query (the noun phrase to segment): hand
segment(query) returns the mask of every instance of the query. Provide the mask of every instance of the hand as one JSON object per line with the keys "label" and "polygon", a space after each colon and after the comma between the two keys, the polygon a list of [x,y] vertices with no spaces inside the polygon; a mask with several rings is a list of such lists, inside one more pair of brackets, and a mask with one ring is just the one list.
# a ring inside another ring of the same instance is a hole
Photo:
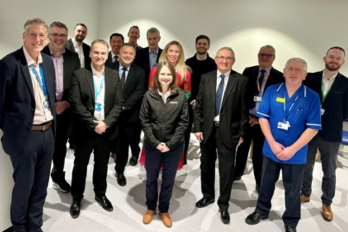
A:
{"label": "hand", "polygon": [[68,106],[68,104],[66,102],[62,101],[61,102],[57,102],[55,103],[56,113],[59,115],[65,111],[65,110]]}
{"label": "hand", "polygon": [[249,116],[249,123],[251,127],[257,124],[259,124],[258,119],[257,118],[253,116]]}
{"label": "hand", "polygon": [[164,153],[170,151],[169,147],[164,143],[161,144],[163,144],[163,148],[162,153]]}
{"label": "hand", "polygon": [[242,137],[240,137],[238,142],[237,145],[237,149],[241,144],[242,142],[243,144],[243,140],[244,141]]}
{"label": "hand", "polygon": [[277,156],[280,152],[284,150],[285,147],[281,144],[277,142],[273,142],[275,143],[270,144],[271,149],[274,155]]}
{"label": "hand", "polygon": [[194,133],[198,141],[201,142],[203,141],[203,133],[201,132],[197,132],[195,133]]}
{"label": "hand", "polygon": [[281,152],[276,155],[276,157],[280,160],[284,161],[288,160],[293,157],[296,152],[291,147],[287,147],[285,148],[281,151]]}
{"label": "hand", "polygon": [[196,101],[194,99],[191,104],[193,110],[194,108],[195,110],[196,105]]}
{"label": "hand", "polygon": [[96,124],[95,131],[97,134],[101,134],[105,132],[107,128],[106,122],[105,124],[103,121],[98,121],[94,120],[92,121]]}
{"label": "hand", "polygon": [[126,110],[126,109],[123,105],[122,110]]}

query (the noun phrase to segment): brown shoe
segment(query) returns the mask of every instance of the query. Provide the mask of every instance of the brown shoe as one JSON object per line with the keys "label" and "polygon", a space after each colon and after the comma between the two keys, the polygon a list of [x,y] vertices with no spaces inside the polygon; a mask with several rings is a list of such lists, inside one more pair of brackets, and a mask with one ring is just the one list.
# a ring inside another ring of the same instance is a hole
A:
{"label": "brown shoe", "polygon": [[322,204],[322,211],[321,213],[323,218],[327,221],[332,221],[333,219],[333,214],[331,208],[331,206],[330,205]]}
{"label": "brown shoe", "polygon": [[148,224],[151,223],[152,219],[153,219],[153,215],[155,215],[155,211],[154,210],[150,210],[148,209],[143,216],[143,222],[144,224]]}
{"label": "brown shoe", "polygon": [[310,197],[308,195],[308,197],[303,194],[301,194],[300,199],[301,203],[309,202],[310,201]]}
{"label": "brown shoe", "polygon": [[169,228],[172,227],[172,220],[169,214],[167,213],[159,213],[160,217],[161,216],[163,224],[167,227]]}

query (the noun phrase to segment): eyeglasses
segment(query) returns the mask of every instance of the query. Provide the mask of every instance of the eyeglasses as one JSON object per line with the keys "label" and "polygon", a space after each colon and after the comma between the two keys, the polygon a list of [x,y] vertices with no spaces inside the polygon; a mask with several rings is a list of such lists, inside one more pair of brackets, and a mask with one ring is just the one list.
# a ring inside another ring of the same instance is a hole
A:
{"label": "eyeglasses", "polygon": [[259,57],[263,57],[268,58],[268,59],[273,57],[275,55],[271,54],[269,54],[262,53],[258,54]]}
{"label": "eyeglasses", "polygon": [[51,36],[55,38],[66,38],[67,36],[67,34],[62,34],[52,33],[54,34],[50,33]]}
{"label": "eyeglasses", "polygon": [[231,61],[235,58],[228,56],[229,57],[220,56],[215,57],[220,60],[224,60]]}
{"label": "eyeglasses", "polygon": [[46,39],[47,35],[46,34],[42,34],[28,33],[30,34],[26,33],[31,39],[33,39],[40,38],[38,39],[42,40]]}

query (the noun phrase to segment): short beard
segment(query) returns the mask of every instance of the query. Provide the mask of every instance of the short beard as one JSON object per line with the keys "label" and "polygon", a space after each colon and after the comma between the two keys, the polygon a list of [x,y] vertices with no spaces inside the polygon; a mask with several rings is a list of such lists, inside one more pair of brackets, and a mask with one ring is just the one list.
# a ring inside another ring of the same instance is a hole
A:
{"label": "short beard", "polygon": [[330,65],[326,63],[325,66],[326,69],[330,71],[338,71],[340,69],[341,65],[337,65],[339,66],[333,68],[329,66]]}

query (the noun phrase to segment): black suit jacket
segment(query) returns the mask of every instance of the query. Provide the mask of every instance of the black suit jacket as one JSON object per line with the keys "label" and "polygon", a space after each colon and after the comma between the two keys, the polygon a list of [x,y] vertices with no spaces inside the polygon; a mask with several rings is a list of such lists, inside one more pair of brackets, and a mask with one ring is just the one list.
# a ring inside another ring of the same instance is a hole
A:
{"label": "black suit jacket", "polygon": [[[239,137],[245,138],[249,118],[248,113],[248,107],[247,102],[248,98],[247,91],[248,78],[232,70],[231,71],[221,105],[220,112],[220,129],[222,133],[223,141],[226,146],[233,149],[237,144]],[[214,126],[215,109],[216,93],[217,71],[213,71],[202,75],[199,90],[196,99],[196,106],[194,110],[194,128],[195,132],[203,132],[203,145],[208,139]]]}
{"label": "black suit jacket", "polygon": [[[123,92],[123,100],[122,104],[126,109],[122,111],[120,120],[119,121],[120,123],[125,122],[130,123],[140,121],[139,117],[142,100],[144,93],[144,85],[145,77],[144,70],[138,66],[133,63],[130,67],[124,87]],[[107,65],[118,72],[119,68],[119,63],[116,64],[112,63]]]}
{"label": "black suit jacket", "polygon": [[[254,97],[256,92],[258,92],[257,85],[257,80],[259,73],[259,65],[256,66],[248,67],[243,71],[243,75],[247,76],[249,79],[248,86],[249,92],[248,90],[249,95],[248,106],[249,108],[253,108],[255,104],[254,103]],[[269,86],[285,82],[285,77],[284,79],[283,73],[277,70],[272,67],[265,86],[264,93]]]}
{"label": "black suit jacket", "polygon": [[338,73],[330,90],[326,97],[325,101],[323,103],[323,97],[321,87],[323,72],[322,71],[314,73],[308,73],[308,74],[304,82],[304,84],[319,94],[322,106],[325,111],[321,118],[322,130],[317,134],[322,138],[327,141],[332,142],[341,142],[342,138],[343,123],[344,119],[348,118],[348,79],[344,76],[342,74]]}
{"label": "black suit jacket", "polygon": [[[83,41],[82,45],[85,61],[85,68],[90,70],[91,68],[90,69],[91,63],[90,52],[91,47],[85,43]],[[66,44],[65,47],[71,51],[75,52],[75,49],[73,44],[72,39],[69,39]]]}
{"label": "black suit jacket", "polygon": [[[35,102],[32,83],[26,59],[24,54],[23,47],[4,57],[0,62],[0,127],[3,131],[2,141],[4,150],[7,154],[15,155],[22,151],[25,142],[30,132],[33,121],[35,110]],[[42,53],[41,53],[43,61],[42,65],[48,96],[50,108],[54,119],[54,127],[55,125],[56,112],[55,109],[55,73],[53,63],[50,57]]]}
{"label": "black suit jacket", "polygon": [[[95,92],[94,88],[93,75],[91,71],[84,68],[74,71],[70,89],[70,100],[74,115],[72,134],[74,141],[82,141],[87,137],[93,136],[95,128],[94,118],[95,100]],[[120,82],[117,71],[105,67],[105,94],[104,109],[105,117],[104,121],[109,127],[103,135],[104,136],[111,140],[115,138],[118,134],[116,123],[122,110],[122,94]]]}
{"label": "black suit jacket", "polygon": [[[149,47],[146,47],[136,52],[136,56],[134,62],[134,63],[140,67],[144,70],[145,74],[144,90],[146,91],[148,90],[149,82],[149,75],[151,70],[150,65],[149,51]],[[157,64],[162,51],[162,50],[163,49],[159,48],[157,57],[156,62]]]}

